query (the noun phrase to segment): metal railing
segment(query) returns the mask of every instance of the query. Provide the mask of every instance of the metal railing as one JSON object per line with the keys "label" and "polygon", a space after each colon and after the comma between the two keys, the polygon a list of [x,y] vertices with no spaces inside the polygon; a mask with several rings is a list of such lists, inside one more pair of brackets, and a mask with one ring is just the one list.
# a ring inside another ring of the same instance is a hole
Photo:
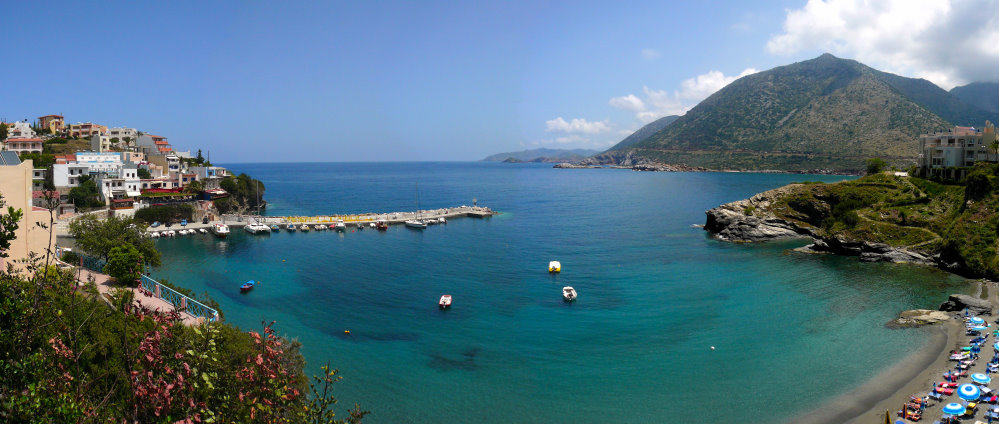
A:
{"label": "metal railing", "polygon": [[185,311],[191,315],[197,317],[202,317],[210,321],[218,321],[219,315],[215,309],[211,308],[156,281],[147,275],[143,274],[141,278],[141,287],[152,293],[152,295],[165,301],[171,304],[180,311]]}
{"label": "metal railing", "polygon": [[[143,289],[148,290],[152,296],[159,298],[174,306],[179,311],[183,311],[195,317],[202,317],[210,321],[218,321],[219,317],[218,311],[203,304],[162,284],[145,274],[141,275],[140,285]],[[102,273],[106,262],[100,259],[81,254],[77,254],[79,258],[79,266],[83,267],[90,270]]]}

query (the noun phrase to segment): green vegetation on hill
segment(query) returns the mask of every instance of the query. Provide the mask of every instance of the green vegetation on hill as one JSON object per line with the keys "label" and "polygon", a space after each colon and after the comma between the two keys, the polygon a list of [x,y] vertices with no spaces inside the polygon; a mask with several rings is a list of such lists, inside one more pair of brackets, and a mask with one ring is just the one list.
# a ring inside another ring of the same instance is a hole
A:
{"label": "green vegetation on hill", "polygon": [[894,164],[907,166],[915,160],[919,134],[945,130],[955,122],[981,121],[993,115],[963,102],[927,81],[906,78],[878,71],[852,60],[840,59],[826,53],[817,58],[749,75],[737,80],[710,96],[677,120],[643,140],[617,146],[586,161],[592,163],[631,165],[644,162],[657,162],[720,169],[765,170],[814,170],[855,171],[863,169],[864,159],[874,156],[882,157]]}
{"label": "green vegetation on hill", "polygon": [[[177,313],[153,311],[135,303],[133,290],[113,289],[103,296],[93,282],[80,286],[71,272],[58,269],[33,258],[28,260],[28,277],[0,269],[0,421],[15,423],[106,423],[113,422],[148,423],[207,422],[236,423],[359,423],[367,413],[355,405],[342,419],[335,418],[333,384],[340,379],[336,370],[325,365],[320,376],[307,380],[299,343],[277,335],[272,323],[264,323],[262,332],[245,332],[224,322],[183,325]],[[136,276],[130,266],[141,254],[132,247],[113,246],[109,266],[125,280]],[[13,238],[18,211],[9,210],[7,214],[0,212],[0,247]]]}
{"label": "green vegetation on hill", "polygon": [[820,238],[880,243],[922,253],[930,257],[938,256],[941,263],[955,264],[967,274],[999,279],[999,170],[999,165],[980,163],[970,170],[966,178],[959,183],[911,177],[898,177],[883,173],[874,174],[852,181],[829,184],[794,185],[788,193],[777,198],[763,211],[811,230]]}
{"label": "green vegetation on hill", "polygon": [[263,196],[266,188],[264,184],[258,180],[254,179],[244,173],[234,177],[227,177],[220,182],[220,187],[231,195],[222,199],[215,200],[214,203],[220,213],[233,213],[256,212],[265,207],[267,203],[263,201]]}
{"label": "green vegetation on hill", "polygon": [[609,149],[610,150],[620,149],[640,142],[660,131],[667,126],[681,117],[678,115],[670,115],[658,119],[644,126],[627,137]]}

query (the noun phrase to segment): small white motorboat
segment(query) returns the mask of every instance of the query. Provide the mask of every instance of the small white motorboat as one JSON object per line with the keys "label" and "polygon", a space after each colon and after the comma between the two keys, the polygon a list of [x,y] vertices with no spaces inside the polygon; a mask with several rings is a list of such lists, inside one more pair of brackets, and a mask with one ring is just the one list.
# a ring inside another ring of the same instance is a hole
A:
{"label": "small white motorboat", "polygon": [[151,232],[150,235],[151,238],[159,238],[160,236],[161,235],[157,232]]}
{"label": "small white motorboat", "polygon": [[215,223],[212,227],[212,231],[217,237],[224,238],[231,232],[227,224],[221,223]]}
{"label": "small white motorboat", "polygon": [[562,288],[563,294],[564,301],[571,302],[577,299],[577,294],[573,287],[569,286],[566,286]]}
{"label": "small white motorboat", "polygon": [[439,217],[438,219],[438,223],[441,224],[446,224],[447,222],[447,220],[443,217]]}
{"label": "small white motorboat", "polygon": [[303,224],[300,226],[300,230],[303,232],[307,232],[311,230],[310,229],[309,225],[305,224]]}
{"label": "small white motorboat", "polygon": [[378,225],[374,222],[370,222],[369,225],[370,228],[376,228],[377,226]]}
{"label": "small white motorboat", "polygon": [[207,234],[208,232],[208,230],[204,228],[200,228],[199,231],[202,234]]}
{"label": "small white motorboat", "polygon": [[324,224],[317,224],[314,228],[318,231],[322,231],[327,230],[327,226]]}
{"label": "small white motorboat", "polygon": [[559,261],[550,261],[548,269],[550,273],[560,273],[561,269],[561,265]]}
{"label": "small white motorboat", "polygon": [[439,307],[442,309],[446,309],[450,307],[452,302],[452,296],[448,294],[444,294],[446,295],[442,295],[439,301]]}
{"label": "small white motorboat", "polygon": [[337,231],[345,231],[346,227],[345,223],[341,220],[337,220],[334,225],[334,229]]}

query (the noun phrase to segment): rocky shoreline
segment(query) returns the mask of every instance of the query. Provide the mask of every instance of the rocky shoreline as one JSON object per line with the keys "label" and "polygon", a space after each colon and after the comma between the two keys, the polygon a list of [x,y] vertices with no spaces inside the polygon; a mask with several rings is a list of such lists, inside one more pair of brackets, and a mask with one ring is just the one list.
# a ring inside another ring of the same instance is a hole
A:
{"label": "rocky shoreline", "polygon": [[636,171],[661,172],[736,172],[759,173],[788,174],[844,175],[860,175],[854,172],[847,172],[827,169],[797,170],[790,171],[784,170],[713,169],[709,168],[676,164],[642,161],[626,161],[619,163],[605,163],[590,159],[574,163],[566,162],[557,163],[553,168],[568,169],[601,169],[605,168],[620,169],[628,169]]}
{"label": "rocky shoreline", "polygon": [[[794,250],[806,253],[825,253],[858,257],[860,261],[903,263],[937,267],[945,271],[968,275],[959,264],[943,261],[939,254],[920,251],[860,240],[853,240],[837,237],[822,237],[811,228],[794,221],[781,218],[768,211],[773,201],[789,193],[802,184],[793,184],[760,193],[746,199],[725,204],[706,211],[706,222],[703,228],[719,240],[738,243],[748,243],[787,239],[811,239],[813,243]],[[963,311],[966,307],[971,314],[987,314],[997,306],[993,302],[962,294],[953,294],[937,310],[919,309],[901,312],[898,318],[885,324],[892,328],[914,327],[933,324],[948,320],[954,311]],[[993,284],[984,279],[981,284]]]}

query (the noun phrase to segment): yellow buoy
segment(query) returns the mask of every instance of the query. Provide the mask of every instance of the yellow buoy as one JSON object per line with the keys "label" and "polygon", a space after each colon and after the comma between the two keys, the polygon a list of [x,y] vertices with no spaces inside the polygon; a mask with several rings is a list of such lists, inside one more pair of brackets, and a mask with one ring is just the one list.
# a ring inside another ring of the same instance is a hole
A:
{"label": "yellow buoy", "polygon": [[350,334],[350,330],[345,330],[344,333],[346,334]]}

